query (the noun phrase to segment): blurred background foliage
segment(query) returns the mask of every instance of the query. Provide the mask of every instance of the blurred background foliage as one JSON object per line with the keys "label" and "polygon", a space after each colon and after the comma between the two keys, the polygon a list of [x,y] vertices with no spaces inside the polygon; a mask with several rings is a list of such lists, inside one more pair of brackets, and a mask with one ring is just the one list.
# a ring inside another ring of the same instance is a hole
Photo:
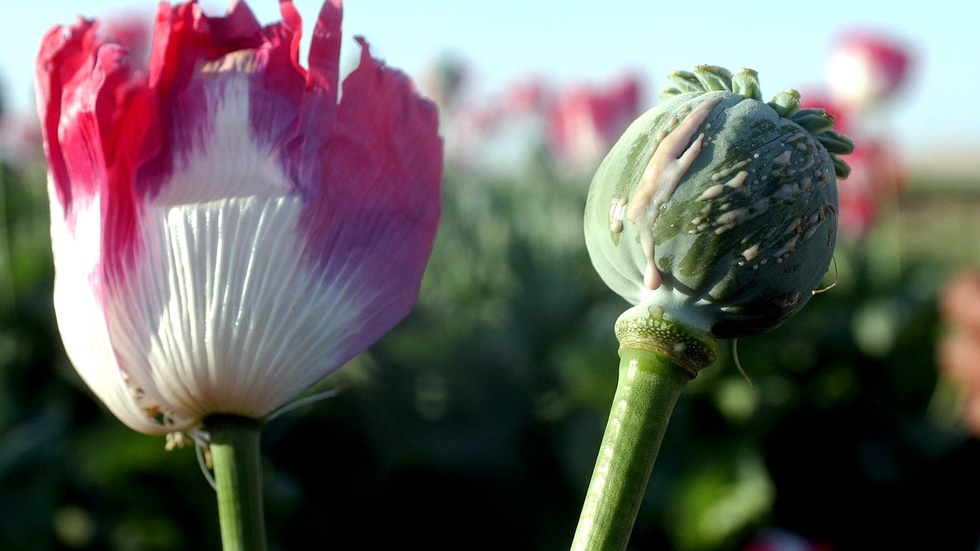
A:
{"label": "blurred background foliage", "polygon": [[[612,323],[628,305],[604,286],[592,269],[580,232],[588,183],[602,151],[639,109],[632,84],[552,95],[532,85],[503,103],[509,109],[481,118],[440,94],[447,144],[443,219],[416,310],[380,343],[313,389],[342,388],[337,397],[300,408],[271,421],[263,434],[268,529],[271,549],[506,549],[550,551],[569,547],[616,383],[618,360]],[[675,411],[634,532],[631,549],[747,551],[886,549],[975,550],[980,539],[980,443],[957,425],[956,393],[937,376],[935,346],[943,327],[936,311],[936,295],[953,270],[979,265],[980,180],[933,173],[911,176],[900,191],[876,197],[874,221],[861,233],[842,235],[828,286],[794,319],[769,334],[736,342],[743,375],[734,364],[735,343],[722,342],[722,357],[687,387]],[[0,200],[0,549],[154,551],[219,548],[215,499],[190,448],[164,452],[164,440],[131,432],[94,400],[64,356],[54,320],[44,167],[36,149],[3,160]],[[592,117],[568,130],[580,143],[569,145],[554,120],[579,120],[555,113],[584,109]],[[459,76],[451,65],[437,75],[445,92]]]}

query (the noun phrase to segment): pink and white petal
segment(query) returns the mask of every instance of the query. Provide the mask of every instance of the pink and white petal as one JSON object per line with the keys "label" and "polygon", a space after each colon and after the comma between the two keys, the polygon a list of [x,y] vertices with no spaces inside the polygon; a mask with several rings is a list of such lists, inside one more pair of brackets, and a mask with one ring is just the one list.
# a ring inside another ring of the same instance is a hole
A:
{"label": "pink and white petal", "polygon": [[196,419],[218,412],[263,418],[343,363],[338,341],[359,328],[358,311],[345,307],[345,290],[322,285],[319,273],[303,259],[303,243],[297,224],[303,205],[295,195],[276,198],[237,198],[187,205],[155,205],[148,209],[143,237],[148,255],[117,295],[110,296],[111,339],[121,364],[147,394],[168,409]]}
{"label": "pink and white petal", "polygon": [[[316,197],[321,191],[321,183],[324,176],[322,163],[323,151],[333,132],[337,116],[337,109],[342,8],[339,0],[329,0],[324,3],[314,27],[310,48],[308,70],[300,68],[300,72],[305,75],[305,83],[298,101],[299,111],[290,135],[283,136],[280,142],[280,161],[292,180],[305,197]],[[293,26],[298,29],[301,22],[290,1],[281,1],[281,8],[287,26]],[[280,80],[276,75],[266,72],[256,77],[257,88],[264,88],[267,83],[274,88]],[[268,118],[261,103],[257,103],[253,112],[257,133],[268,133],[260,123],[262,119]],[[294,60],[298,52],[298,30],[293,39],[290,55]]]}
{"label": "pink and white petal", "polygon": [[[98,197],[91,203],[76,202],[75,224],[70,228],[64,221],[64,213],[59,202],[51,200],[52,240],[56,273],[53,298],[59,327],[66,353],[83,380],[112,413],[132,429],[149,434],[161,434],[185,428],[178,419],[175,425],[163,425],[155,419],[154,404],[148,400],[142,402],[137,399],[137,389],[129,383],[119,367],[110,340],[100,288],[91,283],[99,278],[99,239],[101,232],[101,218]],[[49,185],[49,193],[56,194],[52,181]]]}
{"label": "pink and white petal", "polygon": [[195,130],[193,146],[175,160],[171,177],[144,209],[141,222],[142,253],[128,275],[107,297],[112,343],[124,369],[141,389],[167,409],[195,419],[217,411],[262,418],[346,361],[343,347],[336,344],[360,329],[359,310],[346,307],[345,289],[325,283],[318,265],[305,260],[306,238],[298,223],[306,208],[279,161],[277,148],[254,133],[250,118],[252,96],[247,72],[229,71],[201,89],[210,114],[205,128]]}
{"label": "pink and white petal", "polygon": [[101,288],[105,278],[121,270],[135,252],[135,231],[138,213],[133,187],[133,176],[156,118],[156,110],[141,78],[130,69],[126,50],[118,45],[101,43],[95,33],[95,24],[83,21],[70,28],[54,28],[44,42],[38,63],[39,111],[44,123],[44,138],[52,184],[51,200],[60,202],[69,232],[73,225],[78,203],[88,205],[98,201],[104,228],[100,235],[87,237],[96,239],[102,247],[101,271],[91,284]]}
{"label": "pink and white petal", "polygon": [[343,289],[350,308],[358,308],[362,331],[350,335],[341,345],[347,360],[362,351],[396,325],[410,311],[416,301],[420,279],[430,253],[440,213],[440,185],[442,166],[442,141],[439,135],[435,105],[419,97],[407,77],[371,58],[366,43],[361,39],[362,51],[360,66],[346,79],[333,136],[319,151],[321,188],[308,205],[302,219],[307,238],[309,260],[323,269],[324,281]]}
{"label": "pink and white petal", "polygon": [[[197,79],[190,84],[185,92],[174,96],[173,105],[169,107],[172,141],[182,144],[168,175],[150,202],[159,205],[172,205],[207,202],[227,198],[255,196],[265,198],[280,197],[290,192],[294,186],[283,175],[275,154],[276,144],[270,141],[265,133],[256,133],[252,118],[256,95],[251,86],[251,72],[256,62],[253,51],[246,50],[228,55],[200,66]],[[296,109],[284,102],[263,96],[259,103],[266,109],[286,120],[296,119]]]}
{"label": "pink and white petal", "polygon": [[152,196],[169,180],[174,161],[184,153],[187,144],[173,126],[181,121],[208,118],[208,104],[187,93],[193,81],[201,78],[200,63],[205,60],[209,66],[215,66],[212,62],[234,52],[255,50],[263,45],[263,29],[247,6],[241,2],[233,2],[225,17],[208,17],[195,1],[174,6],[160,2],[154,30],[154,41],[150,57],[148,85],[162,114],[158,119],[159,139],[144,146],[145,158],[139,169],[137,188],[141,195]]}
{"label": "pink and white petal", "polygon": [[[339,81],[340,67],[339,68],[342,32],[342,0],[326,0],[322,6],[314,26],[308,58],[309,68],[307,77],[309,88],[318,88],[324,91],[336,101],[337,85]],[[281,0],[282,12],[288,24],[292,18],[287,15],[287,4],[292,11],[292,2]],[[298,44],[294,42],[292,53],[295,60],[298,51]],[[299,29],[299,20],[297,15],[293,28]]]}
{"label": "pink and white petal", "polygon": [[70,92],[77,74],[93,63],[96,44],[96,26],[93,21],[79,20],[75,25],[68,27],[56,26],[49,30],[43,38],[36,64],[35,83],[38,113],[42,128],[43,141],[54,191],[50,199],[59,201],[66,205],[70,204],[71,198],[70,182],[59,133],[63,117],[71,114],[63,114],[63,97]]}
{"label": "pink and white petal", "polygon": [[140,432],[157,433],[193,428],[205,415],[222,412],[262,418],[367,347],[404,317],[413,305],[438,222],[442,151],[434,106],[418,97],[407,78],[371,59],[363,41],[362,64],[347,81],[341,105],[336,102],[341,10],[339,0],[325,3],[314,32],[309,73],[296,64],[301,22],[290,1],[282,0],[283,24],[261,28],[243,3],[234,2],[226,18],[206,18],[194,2],[173,7],[161,3],[147,83],[132,72],[120,47],[99,45],[91,24],[47,36],[38,64],[39,100],[51,168],[52,228],[57,270],[56,305],[68,352],[87,383],[122,421]]}

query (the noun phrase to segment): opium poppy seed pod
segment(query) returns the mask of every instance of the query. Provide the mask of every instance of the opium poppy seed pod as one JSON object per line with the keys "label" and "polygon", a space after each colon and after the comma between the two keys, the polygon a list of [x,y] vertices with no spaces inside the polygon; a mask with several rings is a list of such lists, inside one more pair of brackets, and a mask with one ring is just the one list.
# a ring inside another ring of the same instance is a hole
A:
{"label": "opium poppy seed pod", "polygon": [[655,311],[664,318],[717,337],[730,338],[756,334],[776,327],[802,308],[820,283],[831,262],[837,234],[837,177],[846,177],[849,168],[838,156],[853,151],[853,142],[833,129],[833,118],[820,108],[800,109],[799,94],[789,89],[768,102],[763,102],[756,72],[745,69],[734,75],[719,67],[701,66],[692,72],[675,72],[668,76],[673,85],[662,93],[662,103],[642,115],[627,130],[601,164],[592,182],[585,212],[585,235],[589,253],[599,274],[613,290],[646,312]]}
{"label": "opium poppy seed pod", "polygon": [[223,414],[261,420],[376,341],[402,319],[414,305],[439,219],[442,151],[435,106],[417,94],[409,78],[372,58],[363,39],[359,64],[339,88],[341,0],[327,0],[317,18],[306,68],[298,60],[302,22],[291,1],[279,0],[283,21],[262,27],[244,3],[235,1],[223,17],[206,16],[195,2],[159,5],[147,69],[134,67],[126,49],[102,34],[93,20],[53,29],[44,37],[37,63],[38,107],[48,162],[55,275],[54,303],[66,352],[83,379],[116,416],[135,430],[157,434],[196,428],[206,416]]}

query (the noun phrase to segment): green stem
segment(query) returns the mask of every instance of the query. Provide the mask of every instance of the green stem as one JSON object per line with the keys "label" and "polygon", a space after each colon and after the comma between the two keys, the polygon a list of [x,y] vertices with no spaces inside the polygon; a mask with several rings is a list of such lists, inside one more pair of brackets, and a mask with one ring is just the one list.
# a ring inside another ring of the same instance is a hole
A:
{"label": "green stem", "polygon": [[210,437],[210,449],[217,489],[218,509],[223,551],[266,551],[266,543],[263,510],[259,439],[262,423],[256,420],[232,415],[214,415],[205,419],[205,425]]}
{"label": "green stem", "polygon": [[654,315],[637,317],[629,311],[616,323],[616,332],[621,344],[618,385],[572,546],[572,551],[620,551],[625,550],[672,412],[684,386],[704,367],[713,363],[716,351],[713,336],[696,333],[684,327]]}
{"label": "green stem", "polygon": [[672,411],[684,385],[690,380],[690,375],[681,368],[646,351],[627,349],[621,351],[619,382],[572,547],[573,551],[612,551],[625,549]]}

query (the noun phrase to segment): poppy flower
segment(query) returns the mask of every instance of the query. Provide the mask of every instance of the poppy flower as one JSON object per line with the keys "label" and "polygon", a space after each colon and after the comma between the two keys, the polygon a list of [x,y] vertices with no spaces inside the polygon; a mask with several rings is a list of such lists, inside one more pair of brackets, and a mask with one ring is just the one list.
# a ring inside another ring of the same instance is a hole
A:
{"label": "poppy flower", "polygon": [[442,149],[435,106],[418,95],[408,77],[371,57],[367,43],[360,37],[360,62],[338,90],[342,8],[340,0],[327,0],[315,21],[307,68],[298,63],[302,20],[290,0],[279,1],[283,21],[263,27],[244,3],[234,2],[224,16],[206,16],[196,2],[158,6],[147,69],[132,66],[126,49],[100,33],[97,22],[81,19],[71,26],[56,26],[44,36],[36,66],[38,106],[48,164],[53,249],[56,273],[54,305],[67,354],[84,381],[117,417],[133,429],[152,435],[192,429],[211,413],[262,419],[372,344],[406,316],[414,304],[439,219]]}

